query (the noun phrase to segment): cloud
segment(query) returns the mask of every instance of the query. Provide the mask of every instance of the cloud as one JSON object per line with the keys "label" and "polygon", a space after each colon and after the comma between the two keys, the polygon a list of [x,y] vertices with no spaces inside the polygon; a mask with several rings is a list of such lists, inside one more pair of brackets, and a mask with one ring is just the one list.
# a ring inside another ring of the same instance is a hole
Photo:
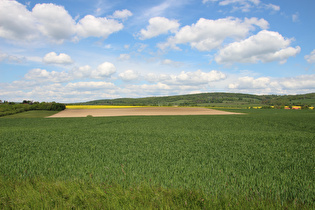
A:
{"label": "cloud", "polygon": [[145,90],[149,92],[155,91],[154,92],[161,90],[170,90],[171,88],[171,87],[165,84],[159,82],[159,83],[151,85],[145,84],[141,85],[137,86],[139,85],[134,86],[135,88],[135,90],[141,88],[139,89]]}
{"label": "cloud", "polygon": [[270,78],[266,77],[262,77],[255,79],[256,78],[245,76],[247,77],[240,77],[236,83],[229,84],[229,88],[234,89],[264,89],[270,87]]}
{"label": "cloud", "polygon": [[[36,4],[30,12],[25,5],[21,4],[14,0],[8,1],[0,0],[0,37],[10,40],[25,42],[24,41],[36,41],[41,40],[44,38],[54,43],[61,44],[66,40],[72,40],[77,41],[81,38],[94,37],[99,37],[106,38],[111,34],[123,29],[123,24],[118,21],[118,20],[92,16],[93,15],[87,15],[76,23],[76,22],[64,7],[50,3]],[[115,18],[125,18],[130,15],[129,10],[123,10],[121,11],[117,11]]]}
{"label": "cloud", "polygon": [[272,3],[268,4],[262,3],[261,0],[203,0],[201,1],[205,4],[208,2],[219,2],[219,5],[222,6],[232,6],[232,8],[231,12],[234,12],[239,10],[243,12],[248,12],[253,8],[259,8],[257,9],[263,8],[275,11],[279,11],[280,9],[281,8],[277,5],[271,4]]}
{"label": "cloud", "polygon": [[175,67],[179,67],[183,65],[183,63],[175,61],[169,59],[165,59],[161,61],[161,64],[168,65]]}
{"label": "cloud", "polygon": [[5,53],[1,53],[1,50],[0,53],[0,62],[1,62],[6,59],[7,59],[8,55]]}
{"label": "cloud", "polygon": [[63,71],[64,72],[60,72],[52,71],[50,72],[44,69],[42,69],[36,68],[38,69],[33,69],[28,72],[24,77],[25,80],[33,80],[37,82],[38,83],[47,83],[45,82],[54,83],[58,83],[67,82],[71,80],[72,79],[68,73]]}
{"label": "cloud", "polygon": [[167,34],[168,32],[172,32],[172,33],[176,32],[180,25],[177,20],[170,20],[164,17],[154,17],[149,20],[149,24],[146,29],[147,30],[143,29],[140,31],[139,38],[143,40],[152,38],[162,34]]}
{"label": "cloud", "polygon": [[22,63],[24,62],[26,58],[24,57],[12,55],[9,55],[5,53],[2,53],[0,50],[0,62],[16,63]]}
{"label": "cloud", "polygon": [[[295,94],[315,91],[315,74],[280,78],[243,76],[238,78],[232,75],[228,77],[224,73],[217,71],[204,72],[200,70],[193,72],[182,72],[178,74],[149,74],[144,78],[149,81],[150,76],[152,84],[133,84],[127,83],[120,87],[111,82],[99,81],[91,81],[69,82],[74,79],[72,73],[63,72],[47,71],[43,69],[33,69],[25,75],[24,79],[8,83],[0,83],[1,92],[0,93],[1,98],[12,101],[21,101],[26,98],[33,100],[44,101],[75,102],[107,98],[132,97],[140,97],[156,95],[176,95],[200,92],[208,92],[214,87],[222,87],[222,90],[234,92],[239,92],[257,94]],[[89,75],[92,71],[90,66],[84,66],[80,69]]]}
{"label": "cloud", "polygon": [[298,22],[299,20],[299,14],[297,11],[296,13],[292,15],[292,21],[294,22]]}
{"label": "cloud", "polygon": [[274,78],[266,77],[262,77],[256,78],[247,76],[238,78],[234,83],[230,83],[227,87],[231,90],[239,92],[243,92],[261,94],[286,94],[288,93],[293,94],[309,92],[315,92],[315,74],[312,75],[301,75],[294,77]]}
{"label": "cloud", "polygon": [[148,45],[141,43],[137,43],[135,46],[138,48],[137,51],[140,52],[144,51],[148,46]]}
{"label": "cloud", "polygon": [[202,0],[203,5],[204,4],[208,2],[215,2],[219,0]]}
{"label": "cloud", "polygon": [[115,11],[111,17],[114,18],[118,19],[122,19],[124,20],[133,15],[129,10],[125,9],[123,10],[119,10]]}
{"label": "cloud", "polygon": [[72,74],[74,78],[89,78],[91,74],[92,70],[92,68],[88,65],[84,65],[86,66],[78,67],[77,69],[77,67],[71,70],[70,72],[71,76]]}
{"label": "cloud", "polygon": [[127,70],[124,72],[119,74],[119,77],[124,81],[128,81],[126,82],[131,81],[138,80],[140,75],[138,74],[140,73],[138,73],[133,70]]}
{"label": "cloud", "polygon": [[222,19],[212,20],[201,18],[198,20],[196,24],[188,25],[181,28],[175,35],[176,36],[169,37],[166,43],[161,43],[157,46],[161,49],[165,49],[168,47],[175,49],[180,49],[175,45],[189,43],[192,48],[195,48],[200,51],[210,51],[217,48],[228,38],[232,38],[238,40],[245,37],[251,30],[255,30],[255,25],[263,29],[267,29],[269,27],[269,23],[265,19],[249,18],[251,19],[246,18],[242,21],[241,19],[237,18],[227,17]]}
{"label": "cloud", "polygon": [[55,101],[67,103],[68,102],[72,102],[89,101],[97,99],[112,98],[118,98],[117,92],[120,91],[120,88],[109,82],[97,82],[93,81],[89,82],[73,82],[65,84],[57,83],[36,83],[28,81],[13,81],[11,87],[6,86],[6,90],[0,93],[1,98],[8,98],[12,101],[21,101],[25,99],[33,100],[38,101]]}
{"label": "cloud", "polygon": [[315,90],[315,74],[311,75],[301,75],[294,77],[281,79],[279,82],[282,87],[286,89],[292,90],[296,89],[297,90],[311,90],[309,91],[304,91],[307,92],[314,92]]}
{"label": "cloud", "polygon": [[69,83],[65,86],[66,88],[78,90],[93,90],[106,89],[111,88],[111,89],[115,88],[115,85],[113,83],[109,82],[103,82],[105,81],[99,82],[92,81],[90,82],[85,82]]}
{"label": "cloud", "polygon": [[180,0],[182,1],[174,0],[163,0],[161,1],[155,1],[158,2],[158,5],[144,9],[142,14],[139,16],[135,17],[135,21],[136,21],[138,25],[140,22],[142,23],[146,21],[151,18],[158,17],[168,16],[176,14],[173,12],[175,11],[183,6],[191,3],[191,1],[187,0]]}
{"label": "cloud", "polygon": [[225,74],[219,71],[215,70],[213,70],[209,72],[204,72],[200,70],[198,70],[194,72],[187,72],[183,71],[179,74],[178,75],[170,74],[162,74],[158,75],[154,74],[151,73],[146,76],[146,80],[150,82],[160,82],[164,84],[171,85],[196,85],[196,86],[208,84],[216,81],[223,80],[227,77],[226,76]]}
{"label": "cloud", "polygon": [[68,72],[64,71],[60,72],[54,71],[46,71],[48,70],[38,68],[30,70],[26,75],[25,73],[24,79],[28,81],[34,81],[41,84],[44,83],[62,83],[77,79],[104,79],[109,77],[115,73],[116,72],[116,68],[113,64],[108,62],[105,62],[101,64],[95,69],[93,69],[88,65],[73,68],[72,70]]}
{"label": "cloud", "polygon": [[195,71],[197,72],[182,72],[178,75],[172,78],[172,81],[174,78],[175,82],[175,83],[179,83],[183,84],[194,85],[207,84],[211,82],[216,81],[222,80],[226,78],[226,76],[224,73],[214,70],[213,70],[209,72],[203,72],[200,70]]}
{"label": "cloud", "polygon": [[209,91],[209,87],[222,80],[225,80],[227,76],[223,73],[219,71],[213,70],[208,72],[204,72],[200,70],[193,72],[187,72],[183,71],[178,74],[158,74],[150,73],[142,77],[151,84],[147,84],[135,85],[126,86],[124,92],[128,94],[129,98],[132,94],[133,97],[148,95],[177,95],[190,93],[197,92],[202,92]]}
{"label": "cloud", "polygon": [[51,52],[47,54],[46,54],[44,58],[43,57],[43,62],[49,64],[65,64],[63,65],[72,64],[73,62],[73,61],[69,55],[62,53],[61,52],[58,56],[55,52]]}
{"label": "cloud", "polygon": [[104,18],[97,18],[91,15],[88,15],[81,19],[77,25],[77,32],[80,37],[84,37],[84,38],[92,36],[97,37],[101,37],[106,38],[111,34],[120,30],[123,28],[123,24],[122,24],[115,20]]}
{"label": "cloud", "polygon": [[269,9],[276,11],[280,11],[280,6],[272,4],[265,4],[265,6],[268,10]]}
{"label": "cloud", "polygon": [[146,17],[151,17],[160,16],[165,13],[165,11],[171,7],[172,5],[172,1],[164,1],[164,2],[158,5],[147,10],[143,16]]}
{"label": "cloud", "polygon": [[35,39],[38,35],[37,31],[36,20],[30,11],[25,8],[27,7],[15,1],[6,1],[0,0],[0,37],[11,40],[25,40],[27,41]]}
{"label": "cloud", "polygon": [[35,19],[36,17],[36,21],[39,22],[38,28],[44,35],[57,42],[57,43],[61,43],[65,40],[70,39],[75,32],[75,22],[63,6],[59,6],[51,3],[49,4],[36,4],[32,11],[32,14]]}
{"label": "cloud", "polygon": [[129,60],[130,59],[130,55],[128,54],[120,54],[119,58],[117,59],[122,60]]}
{"label": "cloud", "polygon": [[286,39],[281,35],[277,32],[264,30],[255,35],[254,35],[242,41],[229,44],[219,51],[215,58],[215,61],[220,64],[228,64],[237,62],[242,63],[256,63],[260,61],[265,63],[266,62],[279,61],[284,64],[289,57],[297,55],[301,50],[299,46],[294,48],[288,46],[292,43],[290,39]]}
{"label": "cloud", "polygon": [[113,63],[107,62],[105,62],[101,64],[96,68],[98,69],[92,70],[91,74],[91,78],[100,79],[105,79],[103,78],[109,77],[116,72],[116,68]]}
{"label": "cloud", "polygon": [[315,63],[315,49],[310,53],[312,54],[304,56],[305,60],[309,63]]}

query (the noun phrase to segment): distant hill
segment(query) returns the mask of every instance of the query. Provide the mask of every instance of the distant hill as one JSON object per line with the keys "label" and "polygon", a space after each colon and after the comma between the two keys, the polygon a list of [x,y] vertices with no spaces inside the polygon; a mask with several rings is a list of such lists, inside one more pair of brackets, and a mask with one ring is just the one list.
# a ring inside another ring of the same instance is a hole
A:
{"label": "distant hill", "polygon": [[315,93],[304,94],[298,95],[259,95],[236,93],[220,93],[217,92],[213,93],[206,93],[194,94],[182,95],[170,96],[156,97],[134,98],[126,98],[110,99],[96,100],[83,103],[78,103],[84,105],[138,105],[163,106],[197,106],[220,107],[236,107],[261,106],[286,106],[299,105],[307,107],[308,106],[315,106]]}

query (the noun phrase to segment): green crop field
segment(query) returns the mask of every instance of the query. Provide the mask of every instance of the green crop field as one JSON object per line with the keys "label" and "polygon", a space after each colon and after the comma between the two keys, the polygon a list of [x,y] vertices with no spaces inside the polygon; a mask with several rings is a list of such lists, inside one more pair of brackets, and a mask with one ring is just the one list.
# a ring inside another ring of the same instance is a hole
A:
{"label": "green crop field", "polygon": [[248,113],[244,115],[208,116],[163,116],[60,118],[0,118],[0,209],[69,208],[169,208],[176,209],[189,208],[222,209],[226,208],[241,209],[315,208],[315,110],[235,110]]}

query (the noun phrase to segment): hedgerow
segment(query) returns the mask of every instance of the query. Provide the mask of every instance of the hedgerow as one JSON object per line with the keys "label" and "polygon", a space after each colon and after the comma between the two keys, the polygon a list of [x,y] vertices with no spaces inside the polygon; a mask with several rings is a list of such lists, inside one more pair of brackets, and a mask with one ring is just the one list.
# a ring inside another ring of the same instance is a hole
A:
{"label": "hedgerow", "polygon": [[0,104],[0,117],[19,113],[31,110],[44,110],[57,111],[61,111],[65,109],[66,108],[65,104],[53,102],[46,102],[38,103],[40,102],[31,103],[27,103],[17,104],[10,102],[12,103],[6,103]]}

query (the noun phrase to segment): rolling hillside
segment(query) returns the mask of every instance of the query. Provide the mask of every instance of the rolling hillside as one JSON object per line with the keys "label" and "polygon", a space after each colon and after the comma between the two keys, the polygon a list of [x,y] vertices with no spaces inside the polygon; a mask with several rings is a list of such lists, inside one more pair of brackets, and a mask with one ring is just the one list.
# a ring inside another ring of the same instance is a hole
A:
{"label": "rolling hillside", "polygon": [[238,108],[253,106],[285,106],[300,105],[306,107],[315,106],[315,93],[312,93],[300,95],[258,95],[235,93],[214,93],[208,93],[194,94],[184,95],[170,96],[156,97],[134,98],[125,98],[111,99],[95,100],[79,104],[90,105],[140,105],[163,106],[198,106],[221,107],[240,107]]}

